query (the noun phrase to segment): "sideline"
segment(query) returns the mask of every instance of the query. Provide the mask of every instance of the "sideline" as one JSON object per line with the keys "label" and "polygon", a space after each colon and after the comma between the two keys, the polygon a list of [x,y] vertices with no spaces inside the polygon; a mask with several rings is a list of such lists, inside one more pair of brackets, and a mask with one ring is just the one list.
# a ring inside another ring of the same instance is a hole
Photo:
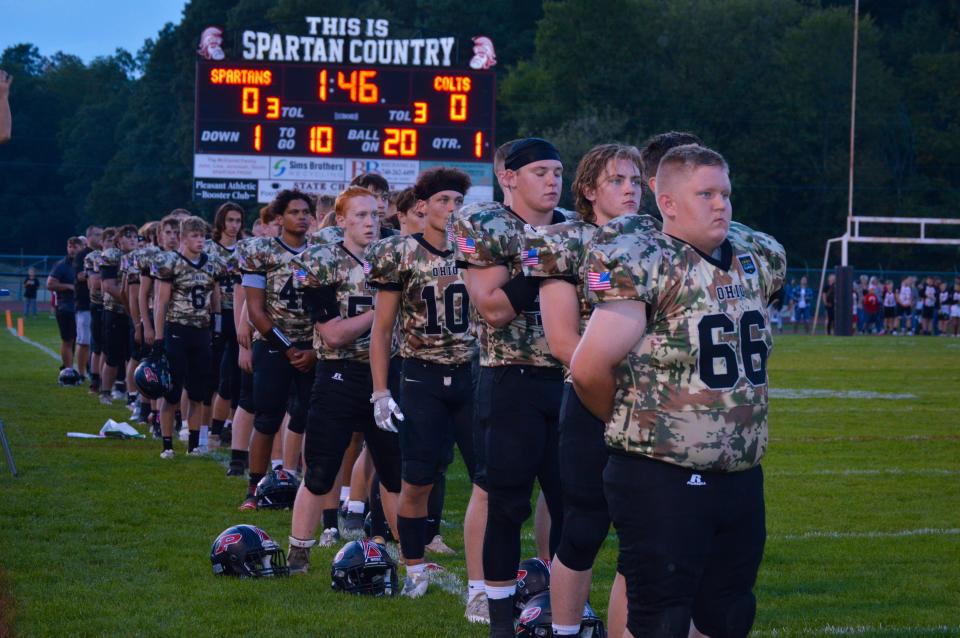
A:
{"label": "sideline", "polygon": [[16,330],[12,328],[7,328],[11,335],[23,342],[39,349],[48,355],[56,361],[60,363],[60,355],[46,346],[37,342],[31,340],[26,337],[16,335]]}

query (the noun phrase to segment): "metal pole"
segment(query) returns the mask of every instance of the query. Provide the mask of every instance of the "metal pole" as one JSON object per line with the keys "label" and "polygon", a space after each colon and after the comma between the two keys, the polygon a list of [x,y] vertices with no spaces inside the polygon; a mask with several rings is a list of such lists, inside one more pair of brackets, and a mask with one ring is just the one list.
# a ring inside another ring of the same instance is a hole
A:
{"label": "metal pole", "polygon": [[[854,23],[852,69],[851,103],[850,120],[849,170],[848,183],[848,204],[846,237],[850,235],[851,221],[853,209],[854,166],[855,154],[855,126],[857,79],[858,45],[859,11],[859,0],[855,0],[854,7]],[[848,266],[847,244],[845,240],[842,245],[841,266]]]}
{"label": "metal pole", "polygon": [[17,472],[9,442],[6,436],[2,420],[0,420],[0,441],[4,450],[9,468],[13,476],[17,478]]}

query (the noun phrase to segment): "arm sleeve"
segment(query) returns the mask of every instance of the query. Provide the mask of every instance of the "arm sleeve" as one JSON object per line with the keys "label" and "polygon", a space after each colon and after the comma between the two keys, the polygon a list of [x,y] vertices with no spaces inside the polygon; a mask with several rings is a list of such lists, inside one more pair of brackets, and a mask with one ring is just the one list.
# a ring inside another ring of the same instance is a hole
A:
{"label": "arm sleeve", "polygon": [[377,242],[369,247],[365,253],[364,258],[369,265],[369,271],[367,275],[367,280],[370,285],[380,290],[401,291],[403,287],[402,256],[401,251],[402,243],[391,237]]}
{"label": "arm sleeve", "polygon": [[303,300],[304,306],[310,313],[311,318],[314,322],[325,323],[330,320],[340,316],[335,287],[331,285],[308,288],[304,289]]}

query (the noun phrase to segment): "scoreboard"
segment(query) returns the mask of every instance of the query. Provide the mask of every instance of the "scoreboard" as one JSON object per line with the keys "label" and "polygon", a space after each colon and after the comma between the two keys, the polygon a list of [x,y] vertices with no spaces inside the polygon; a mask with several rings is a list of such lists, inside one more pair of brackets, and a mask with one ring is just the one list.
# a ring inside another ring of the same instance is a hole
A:
{"label": "scoreboard", "polygon": [[456,68],[368,66],[198,59],[196,69],[196,109],[194,139],[195,199],[267,202],[282,188],[299,188],[307,192],[336,194],[359,172],[383,173],[393,189],[411,185],[421,169],[440,164],[468,170],[478,189],[469,200],[492,196],[492,159],[494,151],[495,81],[494,71]]}

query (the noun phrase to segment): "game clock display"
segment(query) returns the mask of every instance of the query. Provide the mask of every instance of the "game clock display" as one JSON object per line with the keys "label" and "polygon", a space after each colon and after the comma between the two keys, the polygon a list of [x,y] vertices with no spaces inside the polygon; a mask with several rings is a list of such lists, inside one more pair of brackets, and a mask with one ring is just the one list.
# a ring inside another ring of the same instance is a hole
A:
{"label": "game clock display", "polygon": [[235,62],[200,60],[197,64],[195,150],[196,154],[338,157],[480,162],[492,162],[495,89],[494,72],[443,68],[403,68],[279,63]]}

